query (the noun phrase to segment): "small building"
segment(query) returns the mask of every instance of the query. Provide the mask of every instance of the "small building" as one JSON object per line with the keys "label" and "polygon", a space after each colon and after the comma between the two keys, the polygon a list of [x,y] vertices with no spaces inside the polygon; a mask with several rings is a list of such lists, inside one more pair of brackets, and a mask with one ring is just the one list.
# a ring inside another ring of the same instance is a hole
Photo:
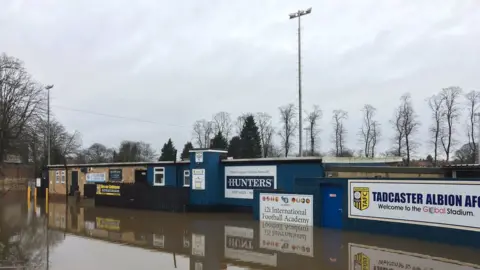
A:
{"label": "small building", "polygon": [[71,196],[77,189],[83,197],[85,194],[85,186],[98,184],[99,183],[145,183],[152,186],[189,186],[190,179],[189,162],[185,161],[174,162],[172,161],[164,162],[135,162],[113,163],[81,164],[69,164],[65,167],[64,165],[51,165],[47,167],[48,171],[48,186],[50,195],[64,195],[67,193]]}

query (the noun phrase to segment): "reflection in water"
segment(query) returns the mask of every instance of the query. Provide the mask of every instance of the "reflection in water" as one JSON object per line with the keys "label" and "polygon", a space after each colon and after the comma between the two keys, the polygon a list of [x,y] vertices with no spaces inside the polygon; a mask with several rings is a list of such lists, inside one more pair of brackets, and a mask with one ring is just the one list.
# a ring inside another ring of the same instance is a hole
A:
{"label": "reflection in water", "polygon": [[40,208],[28,207],[24,199],[24,192],[17,193],[11,192],[0,199],[0,268],[5,269],[46,269],[47,265],[47,242],[50,248],[59,244],[63,239],[63,233],[49,231],[47,236],[47,221]]}
{"label": "reflection in water", "polygon": [[[49,203],[48,221],[40,208],[39,215],[33,214],[33,208],[28,209],[24,204],[19,202],[0,206],[0,243],[2,260],[28,265],[28,269],[70,269],[179,269],[202,270],[239,269],[334,269],[367,270],[399,269],[426,270],[458,269],[463,270],[479,269],[478,250],[389,237],[321,229],[302,226],[280,224],[265,222],[261,223],[251,220],[250,215],[232,214],[177,214],[108,208],[68,207],[63,203]],[[48,240],[50,244],[47,250],[46,226],[48,222]]]}

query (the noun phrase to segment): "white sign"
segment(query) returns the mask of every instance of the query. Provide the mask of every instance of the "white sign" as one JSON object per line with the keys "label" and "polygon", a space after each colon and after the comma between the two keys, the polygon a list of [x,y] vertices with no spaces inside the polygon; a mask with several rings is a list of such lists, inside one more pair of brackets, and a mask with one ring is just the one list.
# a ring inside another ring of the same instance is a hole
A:
{"label": "white sign", "polygon": [[259,198],[260,221],[274,222],[301,225],[313,226],[313,195],[292,194],[260,193]]}
{"label": "white sign", "polygon": [[196,234],[192,234],[192,255],[204,257],[205,255],[205,235]]}
{"label": "white sign", "polygon": [[105,182],[106,180],[106,173],[87,173],[86,176],[86,181],[89,182]]}
{"label": "white sign", "polygon": [[36,178],[36,187],[41,187],[41,178]]}
{"label": "white sign", "polygon": [[480,231],[480,182],[450,181],[432,181],[378,180],[349,180],[349,194],[348,198],[349,218],[376,220],[390,222],[404,223],[469,230]]}
{"label": "white sign", "polygon": [[260,248],[262,248],[277,251],[284,253],[292,253],[312,257],[314,256],[314,245],[313,228],[312,226],[296,225],[272,222],[260,222]]}
{"label": "white sign", "polygon": [[433,257],[425,255],[394,250],[384,249],[376,247],[360,245],[349,243],[349,270],[364,270],[377,269],[402,270],[407,269],[416,270],[414,269],[422,270],[426,269],[443,270],[449,270],[453,269],[458,270],[478,270],[480,266],[476,265],[468,264],[456,261]]}
{"label": "white sign", "polygon": [[205,190],[205,169],[192,169],[192,189],[195,190]]}
{"label": "white sign", "polygon": [[203,152],[196,152],[195,155],[195,162],[198,163],[203,163]]}
{"label": "white sign", "polygon": [[255,189],[264,190],[275,190],[277,187],[277,166],[225,166],[225,198],[246,199],[253,199]]}
{"label": "white sign", "polygon": [[254,228],[246,228],[229,226],[225,226],[225,257],[230,259],[261,264],[263,265],[276,266],[277,264],[277,253],[272,254],[256,252],[254,246]]}

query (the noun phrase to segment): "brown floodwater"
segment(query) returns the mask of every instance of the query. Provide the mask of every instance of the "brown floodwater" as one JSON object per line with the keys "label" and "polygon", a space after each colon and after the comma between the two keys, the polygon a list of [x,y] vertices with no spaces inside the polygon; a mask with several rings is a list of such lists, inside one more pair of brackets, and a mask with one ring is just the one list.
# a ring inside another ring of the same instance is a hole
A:
{"label": "brown floodwater", "polygon": [[243,269],[289,269],[395,270],[399,269],[426,270],[480,269],[480,250],[476,249],[387,236],[266,223],[255,222],[249,214],[185,214],[157,212],[86,206],[66,205],[65,202],[50,202],[47,210],[42,200],[28,206],[24,195],[12,193],[0,198],[0,269],[90,269],[94,270],[113,269],[162,269],[198,270]]}

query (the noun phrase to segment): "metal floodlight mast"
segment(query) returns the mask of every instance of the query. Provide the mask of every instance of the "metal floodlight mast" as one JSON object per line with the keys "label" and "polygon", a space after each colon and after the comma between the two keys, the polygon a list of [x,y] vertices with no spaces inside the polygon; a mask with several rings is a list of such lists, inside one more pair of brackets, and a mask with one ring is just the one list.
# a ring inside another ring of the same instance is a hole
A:
{"label": "metal floodlight mast", "polygon": [[305,10],[298,10],[297,12],[289,14],[289,18],[291,19],[298,18],[298,73],[299,107],[299,156],[301,157],[303,156],[302,143],[302,119],[303,121],[302,114],[302,88],[301,57],[301,22],[300,18],[305,15],[310,14],[312,10],[311,6],[310,8],[309,8]]}
{"label": "metal floodlight mast", "polygon": [[51,149],[50,151],[51,146],[50,129],[50,89],[51,89],[55,86],[53,85],[48,85],[44,88],[47,90],[47,126],[48,124],[47,131],[47,161],[47,165],[51,165],[51,159],[50,155]]}

